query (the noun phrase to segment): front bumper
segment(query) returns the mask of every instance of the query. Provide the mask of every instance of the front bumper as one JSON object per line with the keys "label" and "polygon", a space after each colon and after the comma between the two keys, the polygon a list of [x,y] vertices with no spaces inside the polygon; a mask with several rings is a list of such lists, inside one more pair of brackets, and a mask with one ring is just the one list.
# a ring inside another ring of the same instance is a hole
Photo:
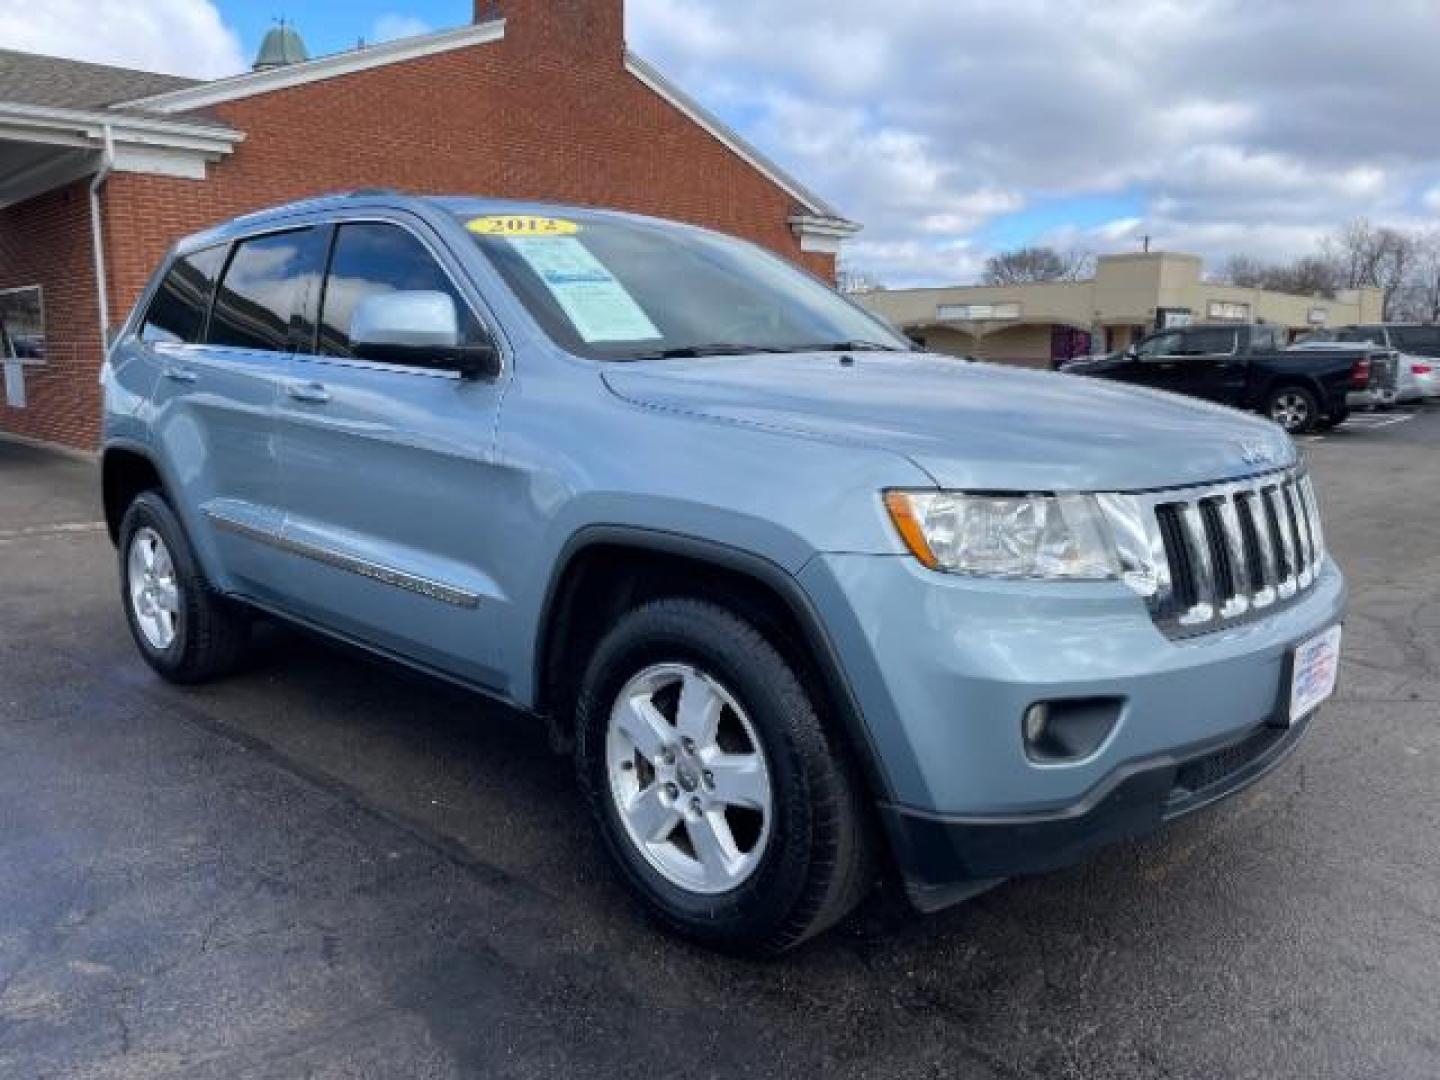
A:
{"label": "front bumper", "polygon": [[[828,555],[815,558],[801,572],[800,581],[822,615],[859,707],[883,789],[879,800],[902,871],[918,892],[935,894],[946,886],[1054,868],[1114,839],[1136,834],[1203,803],[1177,796],[1177,777],[1190,765],[1264,737],[1255,766],[1225,774],[1226,785],[1204,793],[1211,802],[1256,777],[1294,744],[1304,726],[1269,735],[1285,711],[1293,647],[1341,620],[1345,601],[1344,577],[1328,558],[1307,594],[1263,619],[1183,640],[1171,640],[1157,629],[1142,600],[1120,583],[1035,583],[977,580],[932,573],[907,556]],[[1093,752],[1075,760],[1035,761],[1025,752],[1020,719],[1032,703],[1071,699],[1120,701],[1118,720]]]}
{"label": "front bumper", "polygon": [[1308,716],[1289,728],[1266,724],[1203,753],[1180,759],[1167,755],[1118,770],[1109,782],[1077,805],[1056,813],[1006,819],[968,819],[926,814],[893,806],[881,806],[882,820],[902,870],[907,894],[918,909],[928,912],[944,908],[1006,878],[1055,870],[1072,864],[1108,845],[1149,833],[1165,823],[1201,809],[1247,787],[1280,763],[1296,745],[1312,718]]}

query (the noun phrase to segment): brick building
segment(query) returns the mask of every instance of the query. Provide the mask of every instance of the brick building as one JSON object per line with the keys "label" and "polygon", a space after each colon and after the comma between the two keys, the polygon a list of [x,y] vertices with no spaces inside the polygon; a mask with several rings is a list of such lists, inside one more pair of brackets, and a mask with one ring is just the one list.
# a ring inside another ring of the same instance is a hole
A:
{"label": "brick building", "polygon": [[96,378],[104,337],[121,324],[160,256],[175,238],[248,210],[326,191],[368,186],[558,200],[625,209],[693,222],[753,240],[829,277],[839,242],[858,229],[625,47],[622,0],[477,0],[475,22],[461,28],[204,82],[0,50],[0,318],[4,318],[5,395],[0,398],[0,430],[89,449],[96,442],[99,401]]}

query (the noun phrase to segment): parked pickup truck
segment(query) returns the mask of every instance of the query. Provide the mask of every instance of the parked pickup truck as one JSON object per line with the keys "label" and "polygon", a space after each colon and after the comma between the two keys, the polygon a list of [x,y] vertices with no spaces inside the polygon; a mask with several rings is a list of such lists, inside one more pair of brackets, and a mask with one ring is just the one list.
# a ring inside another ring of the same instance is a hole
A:
{"label": "parked pickup truck", "polygon": [[1342,424],[1349,414],[1349,394],[1353,391],[1371,391],[1393,375],[1393,361],[1388,350],[1363,345],[1343,350],[1305,351],[1286,350],[1285,328],[1266,324],[1198,324],[1151,334],[1129,350],[1062,366],[1063,371],[1177,392],[1265,414],[1292,434]]}
{"label": "parked pickup truck", "polygon": [[[182,241],[160,267],[104,364],[103,505],[118,553],[119,597],[140,655],[165,679],[192,684],[235,670],[253,616],[280,618],[459,684],[526,713],[575,759],[579,785],[616,873],[660,924],[722,948],[778,952],[834,924],[882,878],[897,880],[922,911],[962,900],[1009,876],[1046,871],[1210,805],[1261,778],[1296,746],[1335,684],[1346,587],[1324,541],[1312,478],[1292,441],[1274,424],[1217,406],[1111,384],[927,355],[818,280],[759,247],[688,225],[576,207],[368,194],[317,200],[250,215]],[[567,794],[518,770],[511,795],[538,803]]]}

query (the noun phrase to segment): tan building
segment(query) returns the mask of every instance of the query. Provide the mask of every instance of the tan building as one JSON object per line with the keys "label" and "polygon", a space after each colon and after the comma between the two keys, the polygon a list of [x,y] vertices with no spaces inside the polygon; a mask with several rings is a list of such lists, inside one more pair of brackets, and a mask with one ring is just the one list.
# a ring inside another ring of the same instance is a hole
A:
{"label": "tan building", "polygon": [[1266,322],[1288,326],[1293,336],[1322,327],[1381,321],[1382,293],[1375,289],[1350,290],[1328,299],[1212,284],[1202,278],[1202,259],[1192,255],[1158,252],[1101,256],[1093,279],[1008,286],[968,286],[874,291],[858,296],[860,302],[892,321],[918,341],[938,352],[1041,367],[1075,356],[1122,349],[1154,329],[1196,322]]}

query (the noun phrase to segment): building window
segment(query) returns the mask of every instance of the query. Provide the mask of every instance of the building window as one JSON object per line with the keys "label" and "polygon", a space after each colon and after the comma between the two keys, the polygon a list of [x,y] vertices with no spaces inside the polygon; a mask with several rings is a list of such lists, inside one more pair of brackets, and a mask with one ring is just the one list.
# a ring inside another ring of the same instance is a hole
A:
{"label": "building window", "polygon": [[1021,315],[1021,304],[1017,302],[1006,302],[1002,303],[986,303],[938,305],[937,318],[946,321],[975,321],[990,320],[1009,321],[1018,320]]}
{"label": "building window", "polygon": [[1247,322],[1251,321],[1251,308],[1248,303],[1211,300],[1208,305],[1208,319],[1216,321],[1224,321]]}
{"label": "building window", "polygon": [[0,359],[44,361],[46,353],[43,307],[43,290],[39,285],[0,290]]}

